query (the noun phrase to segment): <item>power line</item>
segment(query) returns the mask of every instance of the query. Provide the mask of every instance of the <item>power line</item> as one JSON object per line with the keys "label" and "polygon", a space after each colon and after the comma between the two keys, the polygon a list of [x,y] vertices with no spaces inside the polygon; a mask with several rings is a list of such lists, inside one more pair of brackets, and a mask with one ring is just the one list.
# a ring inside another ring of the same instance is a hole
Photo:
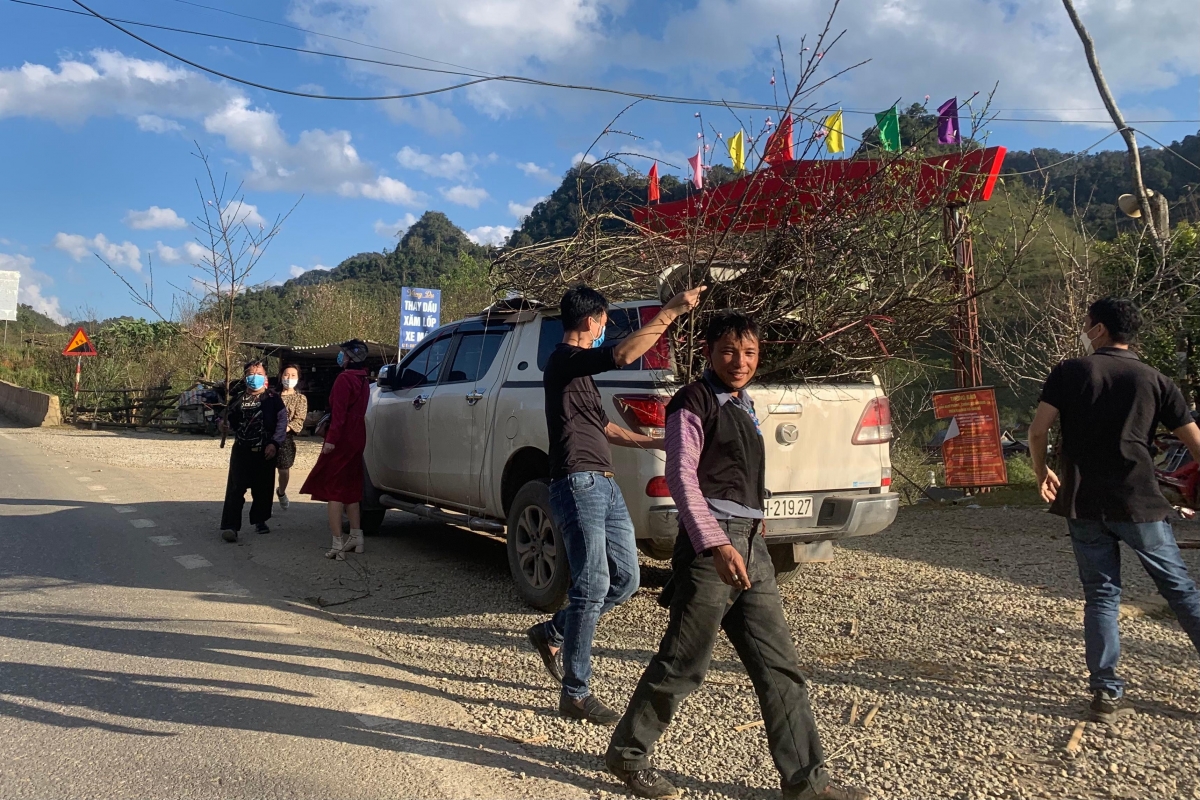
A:
{"label": "power line", "polygon": [[1137,132],[1159,145],[1162,149],[1170,153],[1199,171],[1200,171],[1200,166],[1185,157],[1170,147],[1164,144],[1147,133],[1145,131],[1137,130]]}
{"label": "power line", "polygon": [[[512,75],[497,75],[493,73],[446,70],[389,62],[239,38],[181,28],[107,17],[95,11],[79,0],[71,0],[87,13],[25,0],[9,0],[18,4],[90,17],[104,22],[154,50],[201,71],[237,83],[270,92],[310,99],[349,101],[372,101],[406,99],[449,92],[488,82],[504,82],[544,87],[609,94],[632,99],[673,104],[697,105],[744,110],[778,111],[778,106],[756,103],[634,92],[605,87],[562,83]],[[472,80],[428,90],[387,95],[349,96],[308,93],[264,84],[220,71],[183,57],[123,27],[119,23],[344,60],[412,70],[468,77]],[[989,117],[988,122],[1014,122],[1068,124],[1105,124],[1112,120],[1057,120],[1041,118],[1021,118]],[[1200,119],[1174,120],[1132,120],[1128,122],[1143,124],[1174,123],[1200,123]],[[873,116],[876,112],[856,109],[841,109],[843,113]],[[455,66],[449,62],[440,62],[413,54],[405,54],[418,59]],[[219,11],[223,10],[181,0],[175,1]],[[816,118],[793,112],[800,119],[816,122]],[[338,39],[343,38],[295,28],[299,30]],[[296,27],[280,23],[271,23],[290,28]],[[348,43],[363,44],[345,38]],[[273,22],[248,16],[258,21]],[[223,12],[239,16],[235,12]]]}

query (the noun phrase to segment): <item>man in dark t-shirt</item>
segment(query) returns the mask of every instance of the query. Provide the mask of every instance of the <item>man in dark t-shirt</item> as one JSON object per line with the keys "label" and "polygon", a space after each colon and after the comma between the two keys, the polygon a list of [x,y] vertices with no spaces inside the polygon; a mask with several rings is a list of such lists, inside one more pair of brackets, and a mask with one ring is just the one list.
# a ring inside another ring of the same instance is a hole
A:
{"label": "man in dark t-shirt", "polygon": [[656,343],[675,319],[696,306],[703,286],[677,295],[651,320],[616,345],[602,349],[607,321],[607,300],[598,292],[581,284],[565,292],[560,306],[564,337],[547,362],[543,375],[550,461],[550,506],[554,525],[563,542],[571,574],[568,605],[549,620],[529,628],[528,636],[552,676],[561,683],[560,714],[602,725],[615,725],[619,716],[589,691],[591,643],[600,616],[629,598],[640,585],[635,534],[624,499],[614,479],[609,443],[625,446],[661,449],[663,443],[610,422],[592,376],[635,362]]}
{"label": "man in dark t-shirt", "polygon": [[[1118,624],[1121,590],[1120,545],[1122,541],[1134,551],[1200,652],[1200,593],[1189,576],[1167,517],[1173,510],[1159,490],[1154,471],[1152,444],[1159,423],[1173,432],[1200,463],[1200,430],[1192,419],[1185,399],[1175,383],[1139,359],[1129,348],[1141,324],[1141,315],[1129,300],[1109,297],[1094,302],[1088,311],[1080,339],[1087,356],[1062,362],[1048,376],[1030,432],[1030,450],[1042,497],[1052,503],[1050,512],[1066,517],[1085,595],[1084,636],[1093,700],[1089,710],[1092,720],[1108,723],[1134,711],[1123,699],[1124,681],[1115,674],[1120,648]],[[1048,432],[1056,418],[1061,418],[1061,478],[1045,466]]]}

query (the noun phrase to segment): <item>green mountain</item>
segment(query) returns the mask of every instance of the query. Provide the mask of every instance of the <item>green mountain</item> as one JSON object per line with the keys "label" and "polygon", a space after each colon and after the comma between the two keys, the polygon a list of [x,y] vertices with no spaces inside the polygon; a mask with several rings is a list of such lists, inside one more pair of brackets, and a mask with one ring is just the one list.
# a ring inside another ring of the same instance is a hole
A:
{"label": "green mountain", "polygon": [[24,304],[18,304],[17,317],[15,321],[8,323],[10,327],[9,332],[11,336],[16,332],[27,334],[32,333],[45,333],[62,332],[66,330],[66,326],[60,325],[49,317],[35,310],[31,306]]}

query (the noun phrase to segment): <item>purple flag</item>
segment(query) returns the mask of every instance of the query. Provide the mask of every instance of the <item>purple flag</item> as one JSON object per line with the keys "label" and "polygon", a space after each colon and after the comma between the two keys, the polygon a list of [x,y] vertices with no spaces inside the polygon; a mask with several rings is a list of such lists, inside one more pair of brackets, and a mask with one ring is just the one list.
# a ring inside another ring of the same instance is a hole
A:
{"label": "purple flag", "polygon": [[961,144],[961,139],[958,115],[957,98],[955,97],[942,104],[938,109],[938,143],[943,144]]}

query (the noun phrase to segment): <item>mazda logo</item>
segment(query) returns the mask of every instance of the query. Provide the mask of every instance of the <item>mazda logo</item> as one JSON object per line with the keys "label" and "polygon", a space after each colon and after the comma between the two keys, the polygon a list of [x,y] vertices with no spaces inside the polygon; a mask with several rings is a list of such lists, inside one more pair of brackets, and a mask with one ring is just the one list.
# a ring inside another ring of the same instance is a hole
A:
{"label": "mazda logo", "polygon": [[778,426],[776,432],[777,441],[781,444],[789,445],[797,442],[799,437],[799,431],[796,425],[789,423],[785,423]]}

